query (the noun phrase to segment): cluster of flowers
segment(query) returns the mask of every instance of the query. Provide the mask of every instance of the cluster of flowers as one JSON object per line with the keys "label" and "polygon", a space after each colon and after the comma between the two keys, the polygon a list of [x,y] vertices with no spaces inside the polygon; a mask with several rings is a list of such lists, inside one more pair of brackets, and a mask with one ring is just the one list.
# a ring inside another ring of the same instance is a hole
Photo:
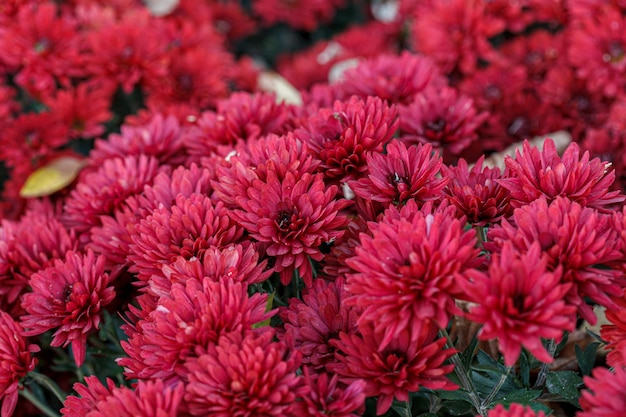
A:
{"label": "cluster of flowers", "polygon": [[[107,312],[124,316],[119,369],[128,385],[93,374],[74,384],[75,394],[61,399],[63,416],[353,416],[366,414],[366,399],[375,399],[375,414],[382,415],[420,389],[435,392],[459,389],[450,377],[459,354],[444,332],[452,318],[461,316],[481,325],[480,340],[496,340],[505,365],[514,368],[523,351],[546,363],[553,361],[554,347],[582,319],[595,324],[594,305],[604,306],[610,325],[601,328],[613,372],[600,367],[587,379],[578,417],[623,415],[626,375],[626,199],[616,179],[626,167],[621,158],[626,46],[622,22],[626,10],[620,1],[397,1],[397,11],[281,60],[277,66],[301,91],[301,102],[289,105],[270,93],[257,92],[257,71],[249,58],[234,59],[233,42],[265,25],[283,22],[307,31],[330,19],[344,1],[253,1],[251,16],[236,1],[182,1],[162,17],[133,0],[48,2],[13,0],[0,6],[0,103],[1,159],[9,169],[0,233],[0,389],[2,417],[18,409],[19,392],[29,401],[38,397],[21,382],[30,374],[55,372],[42,353],[69,346],[76,366],[84,370]],[[95,139],[78,179],[69,187],[44,198],[25,200],[18,195],[29,174],[63,155],[76,155],[71,146],[85,139]],[[541,150],[526,144],[502,169],[487,166],[481,154],[502,149],[521,138],[566,128],[576,140],[560,156],[550,139]],[[520,405],[486,407],[473,403],[477,414],[493,417],[541,417],[545,414]],[[119,131],[101,138],[122,104],[135,114],[139,103],[146,108],[126,119]],[[414,50],[399,53],[403,43]]]}

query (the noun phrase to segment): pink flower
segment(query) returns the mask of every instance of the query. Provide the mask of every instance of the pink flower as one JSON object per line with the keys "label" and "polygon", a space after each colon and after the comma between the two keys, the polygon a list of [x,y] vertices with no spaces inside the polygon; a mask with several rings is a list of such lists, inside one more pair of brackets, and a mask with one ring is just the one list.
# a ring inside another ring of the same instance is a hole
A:
{"label": "pink flower", "polygon": [[269,26],[280,22],[285,23],[294,28],[302,30],[311,31],[315,29],[321,22],[329,21],[333,16],[337,8],[341,7],[345,5],[345,0],[292,0],[287,2],[280,0],[258,0],[252,4],[254,13],[260,17],[266,26]]}
{"label": "pink flower", "polygon": [[86,255],[71,251],[66,254],[64,261],[56,260],[52,266],[33,274],[29,280],[33,292],[24,295],[22,305],[28,314],[22,317],[22,322],[28,336],[34,336],[55,329],[50,346],[66,346],[71,343],[76,365],[81,366],[85,357],[87,336],[98,329],[103,308],[115,298],[114,288],[109,285],[109,276],[104,271],[104,256],[97,257],[89,250]]}
{"label": "pink flower", "polygon": [[37,360],[30,355],[40,350],[38,346],[34,345],[28,345],[25,337],[25,333],[21,325],[14,321],[12,317],[7,313],[0,310],[0,402],[2,402],[0,413],[1,417],[10,417],[13,413],[18,401],[18,390],[20,380],[29,372],[34,370]]}
{"label": "pink flower", "polygon": [[586,388],[581,392],[580,403],[582,411],[577,412],[576,417],[619,417],[626,414],[626,399],[623,394],[626,389],[626,368],[619,366],[612,372],[608,369],[600,367],[594,369],[592,375],[584,377],[584,381]]}
{"label": "pink flower", "polygon": [[72,395],[68,395],[61,410],[63,417],[86,417],[92,411],[96,410],[97,403],[109,396],[116,388],[115,383],[109,378],[106,379],[106,386],[104,386],[97,376],[85,376],[84,383],[74,383],[73,388],[80,397]]}
{"label": "pink flower", "polygon": [[486,417],[546,417],[545,413],[541,411],[537,412],[533,411],[531,407],[518,404],[512,403],[507,410],[502,404],[498,404],[496,407],[489,411]]}
{"label": "pink flower", "polygon": [[626,198],[618,191],[608,191],[615,178],[615,171],[608,171],[608,165],[598,158],[590,159],[588,150],[580,157],[577,143],[571,143],[564,152],[562,157],[558,155],[555,145],[551,139],[547,139],[544,143],[542,152],[533,147],[525,140],[523,147],[523,152],[516,151],[515,159],[508,157],[504,160],[509,171],[509,177],[497,181],[511,192],[511,204],[515,207],[519,207],[535,200],[544,195],[550,202],[558,196],[565,197],[582,205],[595,208],[602,211],[609,211],[611,206],[623,202]]}
{"label": "pink flower", "polygon": [[127,378],[147,380],[156,378],[164,381],[169,385],[187,381],[188,372],[184,365],[191,358],[196,358],[205,353],[214,345],[218,343],[220,336],[235,333],[244,335],[253,331],[252,326],[270,318],[274,312],[266,313],[267,294],[256,293],[249,298],[247,285],[228,279],[216,282],[208,278],[201,280],[190,278],[186,282],[174,284],[168,293],[160,298],[155,308],[134,326],[127,325],[124,330],[130,337],[121,344],[128,356],[118,360],[119,365],[124,367]]}
{"label": "pink flower", "polygon": [[545,362],[552,362],[552,358],[543,346],[541,338],[561,340],[564,331],[574,331],[576,319],[576,307],[565,302],[564,297],[571,287],[571,283],[561,283],[561,267],[552,272],[548,271],[548,258],[541,253],[540,245],[536,241],[524,254],[519,254],[510,242],[505,242],[501,252],[493,255],[487,274],[477,270],[469,270],[459,277],[459,282],[463,287],[467,298],[478,305],[471,308],[467,316],[471,321],[483,324],[479,334],[479,340],[498,339],[499,347],[504,356],[504,362],[508,366],[515,364],[523,347],[527,348],[538,360]]}
{"label": "pink flower", "polygon": [[443,349],[445,339],[436,339],[437,326],[428,324],[403,328],[394,339],[383,347],[382,332],[376,330],[372,322],[366,322],[359,328],[361,332],[340,333],[339,339],[332,342],[338,350],[336,354],[338,362],[329,366],[329,371],[340,375],[340,380],[347,384],[360,379],[365,382],[365,394],[369,397],[378,397],[376,413],[381,416],[389,409],[394,399],[407,402],[409,392],[417,391],[422,387],[433,389],[454,389],[455,385],[450,382],[445,375],[452,371],[454,365],[443,365],[444,361],[454,353],[452,349]]}
{"label": "pink flower", "polygon": [[442,166],[443,177],[450,180],[443,191],[448,201],[456,207],[458,214],[463,216],[474,226],[483,226],[496,223],[512,214],[512,208],[510,204],[510,192],[497,182],[502,176],[500,169],[496,168],[483,167],[484,156],[482,155],[470,170],[464,158],[459,159],[456,167],[450,166]]}
{"label": "pink flower", "polygon": [[302,363],[308,365],[317,372],[323,371],[328,364],[335,361],[334,354],[335,348],[331,345],[331,340],[337,340],[340,332],[350,333],[356,331],[356,323],[359,313],[357,308],[347,306],[345,300],[349,294],[344,287],[344,279],[340,277],[330,283],[321,279],[315,280],[302,297],[302,301],[295,298],[290,299],[288,308],[281,310],[280,315],[281,319],[284,323],[285,333],[282,338],[292,344],[302,355]]}
{"label": "pink flower", "polygon": [[192,361],[188,361],[189,381],[186,387],[185,401],[188,405],[190,414],[196,416],[230,417],[235,415],[272,417],[294,416],[290,411],[294,405],[301,382],[301,378],[295,374],[299,366],[299,354],[289,354],[283,343],[272,342],[273,331],[266,331],[260,334],[250,334],[244,337],[240,335],[223,336],[216,346],[210,348],[209,352]]}
{"label": "pink flower", "polygon": [[478,265],[479,250],[475,246],[476,241],[473,229],[464,231],[465,221],[456,220],[454,207],[444,206],[433,210],[431,205],[419,211],[415,202],[411,201],[400,210],[390,206],[379,223],[370,223],[370,234],[362,233],[360,237],[360,245],[356,247],[356,256],[345,261],[356,272],[348,274],[346,283],[348,291],[353,294],[349,301],[365,310],[359,321],[373,321],[384,334],[380,341],[382,349],[408,328],[415,332],[421,326],[433,321],[440,326],[446,326],[452,314],[459,313],[453,298],[460,293],[454,276]]}
{"label": "pink flower", "polygon": [[385,153],[371,153],[366,156],[369,175],[356,181],[350,181],[349,185],[356,195],[362,198],[382,203],[386,207],[391,204],[401,205],[411,199],[421,202],[438,199],[448,180],[436,177],[442,166],[442,160],[430,145],[409,146],[395,139],[386,146]]}

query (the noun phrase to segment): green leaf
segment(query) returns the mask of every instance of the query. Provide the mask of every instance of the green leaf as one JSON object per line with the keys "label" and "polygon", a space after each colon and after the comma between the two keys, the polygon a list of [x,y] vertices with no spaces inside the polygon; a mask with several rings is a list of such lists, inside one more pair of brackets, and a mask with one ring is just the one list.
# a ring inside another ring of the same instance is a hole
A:
{"label": "green leaf", "polygon": [[593,342],[586,346],[583,351],[578,345],[575,345],[575,352],[582,375],[590,375],[593,368],[595,364],[597,351],[600,345],[600,342]]}
{"label": "green leaf", "polygon": [[476,353],[479,341],[476,333],[467,347],[460,355],[461,359],[465,369],[470,369],[474,357]]}
{"label": "green leaf", "polygon": [[442,409],[444,409],[449,415],[454,416],[464,416],[471,413],[475,411],[472,405],[464,401],[447,401],[442,404]]}
{"label": "green leaf", "polygon": [[554,356],[555,357],[560,353],[565,346],[568,340],[569,336],[569,332],[565,331],[563,334],[562,340],[559,343],[556,348],[556,350]]}
{"label": "green leaf", "polygon": [[523,349],[520,356],[519,361],[519,367],[520,367],[519,371],[522,383],[526,387],[530,387],[530,371],[531,367],[529,358],[527,352]]}
{"label": "green leaf", "polygon": [[442,400],[460,401],[464,401],[470,403],[471,403],[470,397],[468,392],[462,389],[451,391],[446,391],[442,390],[436,392]]}
{"label": "green leaf", "polygon": [[546,387],[549,393],[556,394],[564,401],[572,404],[578,406],[579,391],[578,388],[583,385],[583,380],[576,372],[570,371],[558,371],[556,372],[548,372],[546,380]]}
{"label": "green leaf", "polygon": [[497,404],[509,405],[513,403],[519,403],[517,404],[527,405],[537,398],[542,394],[542,390],[533,390],[524,389],[515,391],[505,393],[496,398],[489,406],[494,406]]}
{"label": "green leaf", "polygon": [[426,413],[420,414],[417,416],[415,417],[438,417],[437,414],[431,413],[432,412],[428,412]]}
{"label": "green leaf", "polygon": [[[272,293],[268,295],[267,299],[265,312],[269,312],[273,307],[273,301],[275,293]],[[254,328],[258,328],[262,327],[267,326],[270,324],[271,318],[269,318],[269,319],[256,323],[251,327]]]}

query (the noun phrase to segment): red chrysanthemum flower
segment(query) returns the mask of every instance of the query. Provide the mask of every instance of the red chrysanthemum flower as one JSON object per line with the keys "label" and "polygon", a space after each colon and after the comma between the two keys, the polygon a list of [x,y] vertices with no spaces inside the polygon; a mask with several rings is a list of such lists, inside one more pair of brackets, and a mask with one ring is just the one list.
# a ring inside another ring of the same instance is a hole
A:
{"label": "red chrysanthemum flower", "polygon": [[411,201],[400,210],[390,206],[383,218],[379,223],[369,223],[370,234],[361,233],[360,245],[355,248],[356,256],[345,261],[356,272],[348,275],[346,283],[348,291],[354,295],[349,301],[364,309],[360,322],[371,320],[385,334],[381,339],[381,349],[394,340],[407,328],[413,331],[431,321],[445,328],[451,315],[458,313],[454,298],[459,292],[454,276],[478,265],[479,250],[475,247],[476,241],[474,230],[464,230],[465,222],[455,218],[455,207],[443,206],[435,210],[429,205],[419,210],[415,202]]}
{"label": "red chrysanthemum flower", "polygon": [[109,110],[111,106],[113,91],[101,83],[88,81],[79,84],[75,87],[65,90],[57,90],[52,96],[44,98],[44,102],[51,112],[55,114],[69,129],[69,133],[72,138],[90,138],[95,137],[103,133],[105,129],[104,123],[108,121],[112,118],[112,114]]}
{"label": "red chrysanthemum flower", "polygon": [[90,153],[89,158],[91,166],[99,166],[109,159],[143,155],[156,158],[162,164],[180,165],[187,159],[183,147],[183,129],[173,116],[166,117],[156,112],[147,122],[134,126],[122,125],[120,134],[111,134],[105,139],[100,139],[95,142],[94,148]]}
{"label": "red chrysanthemum flower", "polygon": [[586,389],[582,390],[580,401],[582,411],[577,412],[576,417],[618,417],[626,415],[626,398],[623,393],[626,389],[626,368],[620,366],[615,368],[613,373],[608,369],[600,367],[595,368],[591,376],[584,377],[584,381]]}
{"label": "red chrysanthemum flower", "polygon": [[69,395],[65,398],[64,406],[60,411],[64,417],[86,417],[90,412],[95,410],[97,403],[109,396],[116,387],[114,382],[109,378],[106,379],[106,387],[97,376],[85,376],[84,383],[74,383],[73,388],[80,397]]}
{"label": "red chrysanthemum flower", "polygon": [[359,379],[365,381],[365,396],[378,398],[376,411],[378,415],[382,415],[390,408],[394,398],[400,401],[408,401],[408,393],[417,391],[422,387],[433,389],[452,389],[456,387],[445,375],[452,371],[453,365],[444,365],[445,360],[455,353],[453,349],[444,349],[445,339],[436,339],[438,328],[435,324],[403,328],[394,339],[383,348],[382,332],[374,328],[373,322],[365,322],[358,333],[340,333],[339,339],[332,342],[338,350],[336,354],[339,363],[329,364],[330,371],[339,375],[341,380],[348,384]]}
{"label": "red chrysanthemum flower", "polygon": [[571,288],[571,283],[561,283],[562,268],[558,267],[553,271],[548,270],[548,257],[542,254],[540,244],[536,241],[522,254],[517,253],[512,243],[506,241],[500,253],[494,254],[487,272],[472,270],[466,272],[458,280],[465,290],[465,297],[478,305],[471,308],[467,316],[471,321],[483,324],[478,336],[480,340],[498,339],[499,349],[503,354],[505,365],[512,366],[517,360],[523,347],[527,348],[538,360],[551,363],[553,359],[543,346],[541,338],[561,340],[564,331],[574,331],[576,319],[576,307],[565,302],[564,297]]}
{"label": "red chrysanthemum flower", "polygon": [[465,216],[466,220],[474,226],[484,226],[497,223],[503,218],[510,216],[513,210],[510,204],[510,192],[497,182],[503,175],[499,168],[483,167],[484,157],[482,155],[470,170],[467,163],[462,157],[458,162],[456,167],[443,165],[442,170],[443,176],[450,180],[443,192],[449,202],[456,207],[459,215]]}
{"label": "red chrysanthemum flower", "polygon": [[142,155],[133,155],[122,158],[106,159],[100,167],[95,170],[85,172],[80,178],[75,188],[66,199],[62,220],[66,226],[74,228],[79,235],[88,232],[90,228],[101,224],[100,215],[112,215],[125,204],[126,199],[141,192],[146,184],[150,184],[159,171],[159,164],[155,158]]}
{"label": "red chrysanthemum flower", "polygon": [[281,319],[284,323],[285,332],[282,338],[289,341],[302,355],[302,363],[310,366],[316,372],[324,371],[327,364],[335,361],[334,354],[335,349],[329,341],[338,339],[339,332],[354,333],[359,313],[357,308],[347,306],[345,302],[348,294],[344,287],[344,281],[341,277],[332,282],[319,279],[314,281],[312,286],[306,291],[301,300],[295,298],[289,299],[289,307],[280,312]]}
{"label": "red chrysanthemum flower", "polygon": [[418,51],[432,58],[445,73],[450,74],[456,71],[466,74],[474,72],[478,65],[480,59],[488,60],[493,54],[493,50],[489,42],[488,38],[497,34],[504,28],[500,21],[486,14],[486,3],[480,0],[450,0],[452,1],[422,3],[416,10],[411,28],[413,45]]}
{"label": "red chrysanthemum flower", "polygon": [[354,96],[345,102],[336,101],[332,109],[328,108],[320,109],[317,114],[309,118],[303,127],[296,130],[294,134],[304,142],[307,142],[313,155],[321,161],[320,167],[325,176],[332,180],[348,180],[359,176],[367,170],[365,156],[370,152],[381,152],[384,146],[394,134],[398,126],[397,112],[394,106],[389,106],[378,97],[368,97],[366,102]]}
{"label": "red chrysanthemum flower", "polygon": [[599,91],[609,98],[616,96],[624,87],[624,76],[626,72],[626,21],[619,8],[604,7],[595,14],[578,20],[571,26],[571,30],[567,32],[568,42],[567,56],[571,65],[575,68],[578,77],[586,80],[591,91]]}
{"label": "red chrysanthemum flower", "polygon": [[98,329],[103,308],[115,298],[115,291],[109,284],[109,276],[104,271],[104,257],[97,257],[89,250],[86,255],[69,251],[63,261],[55,260],[54,265],[32,275],[30,281],[32,292],[24,295],[22,306],[28,313],[22,317],[22,323],[27,330],[25,334],[29,336],[38,335],[55,328],[51,346],[66,346],[71,343],[76,366],[81,366],[85,357],[87,336]]}
{"label": "red chrysanthemum flower", "polygon": [[408,105],[413,101],[415,96],[430,87],[439,88],[446,85],[446,81],[432,60],[425,56],[412,54],[406,51],[398,56],[383,54],[362,62],[355,68],[346,70],[341,81],[337,86],[345,97],[356,95],[364,99],[370,96],[377,97],[390,103]]}
{"label": "red chrysanthemum flower", "polygon": [[542,252],[548,256],[548,269],[552,272],[562,267],[562,282],[573,284],[565,296],[567,303],[576,306],[580,315],[592,324],[596,322],[595,314],[584,298],[608,307],[615,306],[610,297],[621,295],[621,286],[624,282],[620,272],[607,268],[620,258],[618,234],[610,215],[598,213],[595,209],[584,207],[563,197],[557,197],[551,204],[543,197],[527,205],[515,210],[510,222],[503,218],[501,225],[489,229],[485,248],[492,252],[498,253],[506,242],[510,241],[518,252],[523,253],[530,250],[534,242],[539,242]]}
{"label": "red chrysanthemum flower", "polygon": [[294,407],[294,414],[301,416],[320,417],[357,417],[363,413],[355,414],[364,407],[365,399],[365,382],[361,380],[356,380],[344,387],[339,381],[339,376],[336,374],[330,377],[328,373],[320,373],[322,374],[311,373],[307,367],[303,367],[303,371],[304,381],[306,392],[302,397],[300,402],[296,403]]}
{"label": "red chrysanthemum flower", "polygon": [[520,207],[533,201],[544,195],[550,202],[558,196],[565,197],[582,205],[604,211],[610,210],[611,206],[623,202],[626,197],[618,191],[608,191],[615,179],[615,171],[608,171],[608,165],[598,158],[590,159],[588,150],[579,157],[579,146],[575,143],[571,143],[564,152],[562,157],[558,155],[555,145],[551,139],[547,139],[544,143],[542,151],[530,145],[528,141],[524,142],[522,154],[517,149],[515,158],[508,157],[504,160],[509,171],[509,177],[497,181],[504,187],[511,191],[511,204],[515,207]]}
{"label": "red chrysanthemum flower", "polygon": [[607,342],[605,348],[609,351],[606,358],[608,364],[613,367],[619,367],[626,366],[626,291],[624,291],[620,297],[613,298],[617,306],[605,309],[605,313],[608,323],[602,326],[600,332],[602,339]]}
{"label": "red chrysanthemum flower", "polygon": [[221,247],[238,241],[243,234],[243,229],[235,224],[230,218],[228,211],[221,202],[213,204],[210,198],[201,194],[193,194],[188,197],[181,195],[177,197],[174,205],[157,209],[149,216],[141,220],[131,233],[132,242],[128,259],[131,263],[130,272],[137,273],[138,285],[149,284],[153,275],[163,275],[162,266],[174,263],[179,255],[187,259],[197,258],[201,260],[206,250],[213,246]]}
{"label": "red chrysanthemum flower", "polygon": [[186,387],[185,400],[188,404],[190,415],[198,416],[230,417],[234,415],[266,417],[291,416],[290,411],[297,397],[297,391],[301,384],[301,377],[296,375],[300,359],[297,353],[289,354],[284,343],[272,342],[273,332],[269,330],[260,334],[234,335],[221,337],[218,344],[196,360],[188,361],[189,381]]}
{"label": "red chrysanthemum flower", "polygon": [[281,0],[256,0],[252,6],[254,13],[260,17],[265,25],[272,25],[280,22],[285,23],[294,28],[309,31],[314,30],[321,22],[325,22],[329,20],[334,16],[335,9],[345,5],[345,0],[291,0],[287,1]]}
{"label": "red chrysanthemum flower", "polygon": [[173,284],[168,294],[160,298],[157,305],[145,319],[141,320],[134,326],[125,326],[124,330],[130,337],[121,344],[128,356],[118,360],[118,364],[125,367],[125,374],[130,379],[162,379],[170,386],[180,381],[186,382],[188,373],[184,365],[191,357],[196,358],[207,352],[210,346],[217,344],[220,336],[233,333],[245,335],[251,332],[253,325],[269,319],[275,311],[266,314],[267,294],[256,293],[249,298],[247,285],[230,279],[215,282],[208,278],[199,280],[193,278],[181,283]]}
{"label": "red chrysanthemum flower", "polygon": [[173,263],[162,266],[163,276],[153,275],[150,281],[150,287],[155,294],[166,294],[174,283],[183,282],[191,278],[200,280],[208,278],[214,281],[221,281],[229,279],[250,285],[264,281],[272,274],[273,270],[267,269],[267,259],[259,263],[259,253],[253,245],[244,243],[244,245],[234,244],[219,248],[212,246],[205,250],[201,259],[189,259],[179,256]]}
{"label": "red chrysanthemum flower", "polygon": [[291,172],[287,172],[282,182],[271,168],[267,173],[267,181],[255,180],[247,191],[247,196],[243,195],[236,198],[240,208],[230,211],[229,215],[237,222],[246,229],[251,237],[267,245],[266,254],[275,258],[274,270],[281,274],[281,282],[286,285],[291,282],[293,270],[298,270],[307,287],[311,285],[313,277],[310,260],[321,261],[324,257],[319,247],[324,243],[331,242],[343,234],[343,228],[348,222],[347,216],[338,213],[350,203],[345,200],[335,200],[337,186],[326,187],[321,174],[312,175],[305,173],[298,179]]}
{"label": "red chrysanthemum flower", "polygon": [[12,317],[7,313],[0,309],[0,401],[2,405],[0,412],[1,417],[10,417],[13,413],[18,401],[18,392],[20,380],[29,372],[34,370],[37,360],[30,354],[39,351],[39,347],[35,345],[27,345],[24,331],[21,325],[14,321]]}
{"label": "red chrysanthemum flower", "polygon": [[547,417],[543,411],[535,412],[530,406],[526,406],[515,403],[511,403],[507,410],[503,404],[499,404],[492,409],[488,412],[487,417]]}
{"label": "red chrysanthemum flower", "polygon": [[382,203],[386,207],[392,204],[401,205],[412,199],[421,202],[438,199],[448,180],[444,178],[437,177],[442,166],[442,160],[430,145],[407,146],[402,142],[394,140],[385,147],[385,154],[379,153],[371,153],[366,156],[368,172],[368,176],[357,181],[350,181],[349,186],[356,195],[362,198]]}
{"label": "red chrysanthemum flower", "polygon": [[444,87],[440,89],[429,88],[418,95],[407,107],[399,107],[401,140],[408,143],[420,143],[431,144],[434,148],[450,154],[457,155],[467,148],[478,138],[477,131],[478,127],[488,118],[488,114],[484,112],[478,113],[471,98],[458,94],[456,88]]}

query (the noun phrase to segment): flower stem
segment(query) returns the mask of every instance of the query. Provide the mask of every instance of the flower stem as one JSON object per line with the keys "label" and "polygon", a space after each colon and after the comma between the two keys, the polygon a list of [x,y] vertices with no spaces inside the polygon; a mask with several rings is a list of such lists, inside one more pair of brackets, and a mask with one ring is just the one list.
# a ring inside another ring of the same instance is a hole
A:
{"label": "flower stem", "polygon": [[508,366],[505,373],[502,374],[498,382],[494,387],[487,397],[482,401],[481,406],[481,415],[483,412],[487,412],[489,405],[495,397],[502,387],[511,372],[512,366]]}
{"label": "flower stem", "polygon": [[60,415],[50,408],[36,397],[32,392],[27,389],[19,391],[19,394],[40,410],[43,414],[49,417],[60,417]]}
{"label": "flower stem", "polygon": [[56,383],[47,376],[43,374],[33,371],[27,375],[40,385],[48,389],[52,393],[53,393],[58,400],[62,403],[65,401],[67,395],[60,388]]}
{"label": "flower stem", "polygon": [[[536,381],[533,388],[538,388],[542,386],[545,382],[550,365],[550,363],[543,363],[541,367]],[[551,339],[548,344],[548,352],[551,357],[554,357],[557,348],[557,344],[555,343],[554,339]]]}
{"label": "flower stem", "polygon": [[[463,389],[468,392],[470,400],[476,411],[480,413],[484,417],[486,416],[485,412],[481,411],[482,407],[482,403],[478,394],[458,353],[455,353],[449,358],[454,365],[454,370],[460,381]],[[441,328],[439,332],[441,337],[445,337],[446,341],[446,348],[455,348],[446,330]]]}

